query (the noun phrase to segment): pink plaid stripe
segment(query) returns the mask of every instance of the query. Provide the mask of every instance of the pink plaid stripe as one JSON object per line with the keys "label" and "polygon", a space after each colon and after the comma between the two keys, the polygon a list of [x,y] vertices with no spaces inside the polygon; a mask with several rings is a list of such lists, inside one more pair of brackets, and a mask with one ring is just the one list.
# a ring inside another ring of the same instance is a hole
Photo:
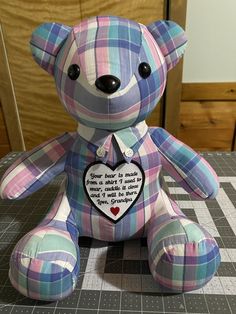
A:
{"label": "pink plaid stripe", "polygon": [[191,195],[198,199],[214,198],[217,193],[219,188],[219,184],[216,173],[208,163],[198,154],[189,147],[161,128],[151,128],[151,135],[154,142],[157,146],[163,168]]}
{"label": "pink plaid stripe", "polygon": [[54,177],[63,171],[64,171],[65,160],[66,154],[71,147],[74,141],[75,133],[66,133],[61,136],[59,136],[40,145],[31,151],[25,154],[21,157],[7,170],[2,179],[0,185],[0,196],[3,198],[7,198],[12,199],[25,197],[34,192],[49,182]]}

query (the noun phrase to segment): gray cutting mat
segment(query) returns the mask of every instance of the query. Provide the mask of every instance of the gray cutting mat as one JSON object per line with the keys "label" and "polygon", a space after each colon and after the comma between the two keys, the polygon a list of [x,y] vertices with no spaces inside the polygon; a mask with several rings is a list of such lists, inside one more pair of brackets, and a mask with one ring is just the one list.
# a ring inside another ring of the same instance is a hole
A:
{"label": "gray cutting mat", "polygon": [[[185,214],[190,218],[204,225],[216,239],[220,246],[222,262],[217,274],[209,284],[202,289],[190,293],[175,295],[161,294],[158,287],[154,282],[148,268],[147,259],[147,249],[145,239],[115,243],[100,242],[89,238],[83,238],[79,239],[81,252],[81,275],[76,289],[72,295],[60,302],[38,302],[24,297],[11,287],[8,277],[8,263],[11,251],[18,240],[27,232],[33,228],[40,222],[57,193],[62,177],[58,178],[44,188],[27,199],[18,201],[0,200],[0,313],[42,313],[113,314],[196,313],[229,314],[236,313],[236,176],[236,152],[231,153],[205,153],[204,156],[215,169],[219,176],[221,185],[220,192],[216,200],[211,200],[206,202],[193,200],[168,175],[164,175],[165,181],[172,196],[178,203]],[[18,155],[13,153],[8,155],[0,161],[0,176]]]}

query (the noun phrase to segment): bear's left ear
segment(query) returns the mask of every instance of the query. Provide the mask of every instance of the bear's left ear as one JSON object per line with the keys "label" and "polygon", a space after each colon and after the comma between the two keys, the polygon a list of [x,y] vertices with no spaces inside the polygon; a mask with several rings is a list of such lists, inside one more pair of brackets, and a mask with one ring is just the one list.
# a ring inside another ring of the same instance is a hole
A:
{"label": "bear's left ear", "polygon": [[149,31],[152,35],[160,48],[166,61],[168,71],[174,67],[178,62],[183,55],[187,44],[187,39],[184,31],[179,25],[172,21],[161,20],[151,24],[147,27]]}
{"label": "bear's left ear", "polygon": [[71,28],[67,26],[61,24],[55,23],[44,23],[35,29],[32,35],[30,42],[30,46],[32,54],[36,62],[45,70],[50,74],[53,75],[54,69],[54,65],[56,57],[58,53],[64,42],[68,36],[71,30]]}

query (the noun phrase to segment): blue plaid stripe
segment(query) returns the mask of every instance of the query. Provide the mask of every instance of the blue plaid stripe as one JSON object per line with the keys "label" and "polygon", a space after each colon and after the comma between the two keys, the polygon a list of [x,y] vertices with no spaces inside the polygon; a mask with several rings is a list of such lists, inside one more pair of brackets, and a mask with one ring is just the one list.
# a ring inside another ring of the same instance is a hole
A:
{"label": "blue plaid stripe", "polygon": [[183,30],[179,25],[174,22],[170,21],[161,20],[154,23],[148,26],[149,31],[153,36],[157,42],[166,60],[168,71],[175,66],[182,56],[185,50],[187,42],[186,36]]}
{"label": "blue plaid stripe", "polygon": [[[73,144],[76,133],[66,133],[40,145],[32,150],[23,154],[6,172],[2,178],[0,184],[0,194],[2,198],[19,199],[23,198],[31,194],[47,184],[49,182],[56,176],[63,172],[64,170],[67,153],[70,148]],[[10,174],[15,173],[11,180],[7,180]],[[20,176],[22,180],[17,180]]]}
{"label": "blue plaid stripe", "polygon": [[53,75],[55,58],[62,45],[70,32],[71,28],[67,26],[61,24],[53,23],[45,23],[38,27],[33,33],[30,41],[30,45],[33,57],[38,64],[47,71]]}
{"label": "blue plaid stripe", "polygon": [[[190,189],[187,190],[198,197],[207,198],[214,198],[218,191],[219,185],[215,172],[203,158],[186,145],[177,140],[165,130],[161,128],[152,128],[151,135],[153,140],[157,147],[160,152],[164,162],[164,168],[166,165],[167,171],[171,168],[176,174],[174,178],[186,189],[186,183]],[[183,179],[179,180],[179,175]]]}

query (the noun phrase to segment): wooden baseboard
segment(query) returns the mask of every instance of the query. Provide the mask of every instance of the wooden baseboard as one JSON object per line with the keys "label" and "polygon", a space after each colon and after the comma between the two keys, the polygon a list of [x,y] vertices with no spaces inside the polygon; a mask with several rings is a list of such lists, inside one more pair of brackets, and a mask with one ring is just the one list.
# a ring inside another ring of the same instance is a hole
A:
{"label": "wooden baseboard", "polygon": [[236,114],[236,101],[185,101],[181,103],[180,110],[180,126],[178,136],[180,140],[181,140],[195,149],[201,151],[218,150],[225,151],[229,151],[232,149],[234,138]]}
{"label": "wooden baseboard", "polygon": [[188,144],[195,149],[200,151],[218,150],[227,151],[236,150],[235,139],[236,104],[236,82],[226,82],[222,83],[182,83],[182,101],[180,107],[180,126],[178,135],[180,139]]}
{"label": "wooden baseboard", "polygon": [[202,100],[206,101],[210,100],[211,101],[236,101],[236,82],[225,82],[223,83],[183,83],[182,86],[182,101],[198,101]]}

